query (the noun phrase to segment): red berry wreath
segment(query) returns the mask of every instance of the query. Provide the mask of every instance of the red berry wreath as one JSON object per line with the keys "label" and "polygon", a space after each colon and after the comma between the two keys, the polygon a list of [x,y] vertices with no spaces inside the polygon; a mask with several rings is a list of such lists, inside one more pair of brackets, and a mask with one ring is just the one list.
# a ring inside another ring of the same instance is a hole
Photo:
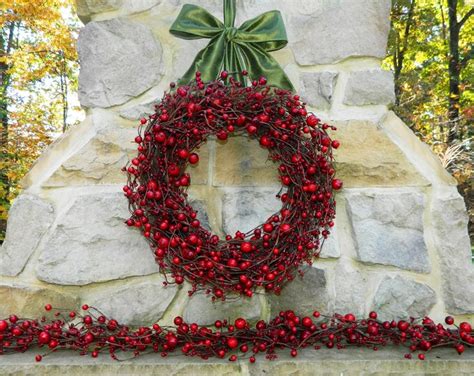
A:
{"label": "red berry wreath", "polygon": [[[256,288],[262,286],[268,291],[279,293],[284,283],[294,278],[301,264],[311,264],[334,223],[335,205],[333,191],[341,188],[342,182],[334,177],[332,148],[338,148],[339,142],[331,140],[326,131],[331,126],[321,123],[314,114],[309,115],[299,97],[288,91],[268,86],[264,77],[247,88],[232,80],[226,85],[227,73],[223,72],[220,80],[204,83],[197,73],[195,82],[167,93],[156,107],[156,112],[147,119],[142,119],[138,138],[138,155],[127,168],[129,179],[123,191],[129,200],[132,216],[126,224],[140,228],[152,247],[160,270],[180,285],[187,279],[193,286],[192,292],[205,288],[219,299],[229,292],[237,292],[250,297]],[[185,172],[188,163],[198,163],[198,149],[209,137],[214,135],[223,142],[231,135],[245,135],[258,141],[262,147],[268,149],[270,159],[278,164],[278,171],[283,187],[279,196],[283,204],[281,210],[268,218],[266,222],[245,234],[240,232],[223,240],[202,227],[196,212],[188,203],[186,191],[190,183],[190,175]]]}

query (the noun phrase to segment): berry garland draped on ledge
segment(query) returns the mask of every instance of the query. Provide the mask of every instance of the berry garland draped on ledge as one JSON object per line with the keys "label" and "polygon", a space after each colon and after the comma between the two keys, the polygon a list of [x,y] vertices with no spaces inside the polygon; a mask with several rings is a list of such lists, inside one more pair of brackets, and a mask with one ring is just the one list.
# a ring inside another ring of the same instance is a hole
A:
{"label": "berry garland draped on ledge", "polygon": [[[435,323],[429,318],[394,321],[379,321],[376,312],[371,312],[368,318],[359,320],[351,313],[326,317],[315,311],[311,317],[300,317],[292,311],[281,312],[278,316],[267,322],[260,320],[253,326],[244,318],[238,318],[232,323],[224,319],[216,321],[213,328],[185,322],[181,317],[174,317],[174,327],[163,327],[156,323],[151,326],[132,329],[102,315],[97,309],[84,305],[81,312],[56,310],[53,319],[25,319],[12,315],[7,319],[0,320],[0,355],[33,350],[42,353],[36,355],[36,360],[40,362],[45,354],[62,349],[72,350],[95,358],[102,354],[108,354],[115,360],[131,358],[150,352],[160,353],[163,357],[175,352],[204,359],[227,357],[229,361],[235,361],[239,358],[247,358],[252,363],[256,361],[255,355],[262,352],[270,361],[278,357],[278,350],[288,349],[292,357],[297,357],[299,350],[306,348],[319,349],[323,347],[341,349],[351,346],[363,347],[376,350],[381,346],[390,345],[405,346],[408,350],[406,358],[412,358],[412,354],[417,353],[420,360],[425,359],[425,352],[438,347],[451,347],[460,354],[474,345],[474,333],[471,325],[466,321],[454,326],[454,319],[448,315],[445,320],[446,325]],[[45,311],[52,311],[53,307],[47,303]]]}

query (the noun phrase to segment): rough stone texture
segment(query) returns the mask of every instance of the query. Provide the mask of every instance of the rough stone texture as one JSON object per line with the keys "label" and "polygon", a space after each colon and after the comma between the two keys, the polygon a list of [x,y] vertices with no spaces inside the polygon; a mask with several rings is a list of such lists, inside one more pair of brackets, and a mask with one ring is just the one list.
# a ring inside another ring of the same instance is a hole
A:
{"label": "rough stone texture", "polygon": [[137,133],[136,129],[119,127],[117,124],[110,124],[98,130],[96,135],[74,154],[65,161],[61,165],[43,185],[46,187],[56,187],[95,184],[123,184],[126,179],[125,174],[120,170],[125,166],[128,161],[136,155],[136,149],[132,142]]}
{"label": "rough stone texture", "polygon": [[155,109],[155,105],[159,102],[155,100],[150,102],[145,103],[126,108],[120,111],[119,114],[122,118],[129,120],[138,120],[145,116],[153,114]]}
{"label": "rough stone texture", "polygon": [[127,228],[123,222],[128,216],[127,203],[121,192],[77,195],[71,206],[58,220],[57,226],[46,243],[38,260],[37,277],[45,282],[68,285],[83,285],[95,282],[110,280],[132,276],[152,274],[158,271],[155,261],[147,243],[139,231]]}
{"label": "rough stone texture", "polygon": [[45,314],[44,307],[47,302],[55,307],[67,308],[72,310],[77,308],[79,304],[78,298],[72,295],[66,293],[40,287],[15,282],[13,283],[4,282],[0,284],[0,318],[4,318],[14,314],[24,317],[35,318],[39,318]]}
{"label": "rough stone texture", "polygon": [[327,109],[330,107],[338,73],[336,72],[305,72],[300,74],[300,90],[302,99],[310,106],[320,110]]}
{"label": "rough stone texture", "polygon": [[[311,9],[311,13],[290,16],[287,23],[288,35],[295,58],[298,64],[304,65],[333,63],[352,56],[370,56],[381,58],[385,57],[387,39],[389,28],[390,0],[367,0],[359,1],[347,0],[311,2],[300,0],[297,8],[302,14],[307,9]],[[340,32],[344,29],[348,32]]]}
{"label": "rough stone texture", "polygon": [[302,279],[298,274],[295,279],[284,286],[279,296],[272,294],[268,296],[271,308],[271,317],[276,316],[281,310],[297,309],[299,314],[303,314],[310,315],[315,309],[323,313],[328,313],[332,308],[332,302],[328,292],[326,271],[313,267],[304,267],[304,276]]}
{"label": "rough stone texture", "polygon": [[9,217],[5,241],[0,248],[0,275],[11,276],[16,276],[22,271],[29,258],[38,245],[41,239],[54,220],[54,209],[52,205],[37,196],[29,194],[21,194],[14,202],[9,211]]}
{"label": "rough stone texture", "polygon": [[414,191],[384,190],[372,191],[363,191],[346,192],[345,198],[347,206],[347,212],[350,218],[356,241],[357,252],[359,260],[367,263],[376,264],[392,265],[404,269],[427,273],[431,270],[426,246],[423,235],[423,221],[424,199],[422,194]]}
{"label": "rough stone texture", "polygon": [[369,290],[366,277],[360,271],[353,268],[345,262],[340,262],[335,269],[335,312],[343,314],[349,312],[353,313],[358,317],[363,317],[366,313],[365,311],[366,295]]}
{"label": "rough stone texture", "polygon": [[218,142],[216,149],[216,156],[214,168],[214,174],[213,185],[218,186],[247,186],[270,185],[279,185],[277,165],[268,159],[268,151],[260,147],[256,140],[252,140],[246,137],[233,137],[224,143]]}
{"label": "rough stone texture", "polygon": [[104,12],[108,12],[122,10],[125,14],[137,13],[148,9],[159,4],[163,0],[76,0],[76,7],[79,18],[85,23],[89,22],[92,15]]}
{"label": "rough stone texture", "polygon": [[189,323],[195,322],[204,325],[212,325],[217,320],[227,319],[232,322],[239,317],[244,317],[250,321],[254,322],[260,319],[262,311],[262,305],[260,299],[257,295],[251,298],[246,298],[238,296],[234,297],[229,295],[224,302],[220,301],[212,302],[211,297],[201,293],[195,293],[189,300],[184,310],[183,316],[185,321]]}
{"label": "rough stone texture", "polygon": [[281,209],[281,202],[275,196],[278,191],[277,189],[261,188],[248,189],[242,188],[226,188],[222,202],[222,207],[223,229],[225,233],[233,235],[237,231],[246,232],[263,223],[274,213]]}
{"label": "rough stone texture", "polygon": [[203,227],[208,230],[212,230],[209,222],[209,218],[208,214],[206,210],[206,204],[203,200],[195,199],[190,199],[189,201],[190,205],[194,208],[195,211],[197,211],[197,218],[200,222]]}
{"label": "rough stone texture", "polygon": [[147,281],[138,283],[128,283],[123,286],[117,288],[103,290],[99,293],[87,298],[86,303],[95,307],[100,307],[100,309],[107,317],[111,317],[126,325],[140,326],[141,325],[148,325],[155,322],[161,318],[176,294],[177,290],[176,286],[172,285],[165,287],[163,285],[163,281]]}
{"label": "rough stone texture", "polygon": [[81,30],[78,43],[78,50],[81,62],[81,67],[79,79],[79,97],[81,104],[86,107],[108,107],[124,103],[130,99],[142,93],[159,82],[163,72],[162,51],[161,46],[147,27],[141,24],[122,19],[114,19],[110,20],[89,23]]}
{"label": "rough stone texture", "polygon": [[424,361],[404,359],[405,348],[382,347],[377,351],[361,348],[349,347],[341,351],[323,348],[317,351],[310,349],[300,349],[296,358],[291,358],[288,351],[282,350],[277,352],[278,358],[269,362],[263,354],[258,354],[256,363],[251,365],[246,357],[232,363],[225,359],[212,358],[206,361],[182,355],[162,357],[154,353],[141,355],[137,358],[120,361],[116,361],[107,356],[102,356],[97,359],[72,353],[52,352],[38,364],[30,353],[14,353],[4,357],[0,363],[0,374],[7,376],[30,375],[47,376],[82,375],[99,376],[134,375],[151,376],[161,375],[174,376],[188,375],[225,376],[243,375],[250,376],[272,375],[277,376],[312,376],[316,375],[333,376],[365,376],[369,375],[414,376],[426,375],[435,376],[470,376],[474,367],[474,351],[466,351],[461,357],[452,349],[432,349]]}
{"label": "rough stone texture", "polygon": [[337,233],[336,226],[331,230],[331,232],[327,239],[326,238],[323,245],[319,256],[321,258],[336,258],[340,257],[341,254],[339,244],[337,237]]}
{"label": "rough stone texture", "polygon": [[337,131],[331,133],[332,137],[341,141],[341,147],[335,153],[337,176],[342,179],[346,188],[353,187],[388,186],[401,186],[428,185],[429,183],[425,180],[401,151],[375,123],[362,121],[348,121],[346,122],[332,122],[337,127]]}
{"label": "rough stone texture", "polygon": [[379,320],[394,320],[407,319],[410,317],[422,317],[428,314],[436,302],[436,294],[434,290],[426,285],[398,275],[394,277],[386,276],[380,284],[376,292],[373,303],[373,308],[378,314]]}
{"label": "rough stone texture", "polygon": [[474,267],[471,261],[471,251],[470,242],[467,229],[468,219],[465,208],[464,201],[457,192],[454,187],[448,192],[432,202],[432,210],[433,234],[435,239],[436,247],[441,267],[445,303],[447,311],[452,314],[457,314],[474,313],[474,289],[471,287],[474,280]]}
{"label": "rough stone texture", "polygon": [[186,171],[190,174],[191,178],[191,182],[192,186],[199,185],[206,185],[209,180],[209,171],[210,153],[210,149],[213,148],[213,141],[209,141],[198,149],[193,151],[199,155],[199,162],[194,165],[188,164]]}
{"label": "rough stone texture", "polygon": [[360,105],[383,104],[385,105],[393,103],[395,99],[393,76],[392,72],[377,69],[375,70],[359,71],[351,72],[346,86],[344,99],[343,102],[348,105]]}

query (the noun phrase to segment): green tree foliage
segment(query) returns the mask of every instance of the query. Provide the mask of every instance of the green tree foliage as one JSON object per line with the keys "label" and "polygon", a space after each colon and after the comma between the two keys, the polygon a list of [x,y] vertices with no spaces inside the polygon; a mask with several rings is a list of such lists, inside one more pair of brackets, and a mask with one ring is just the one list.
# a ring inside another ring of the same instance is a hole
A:
{"label": "green tree foliage", "polygon": [[72,0],[2,0],[0,4],[0,243],[3,237],[6,225],[7,212],[11,201],[18,193],[21,179],[41,152],[58,134],[69,126],[71,121],[68,116],[70,93],[76,91],[78,66],[75,42],[77,38],[78,19],[73,15]]}
{"label": "green tree foliage", "polygon": [[394,110],[412,129],[423,141],[427,142],[440,157],[444,165],[458,180],[460,192],[464,195],[471,217],[470,233],[474,234],[473,220],[474,208],[473,142],[474,98],[474,10],[472,1],[450,0],[392,0],[391,27],[387,55],[383,65],[394,72],[396,97]]}

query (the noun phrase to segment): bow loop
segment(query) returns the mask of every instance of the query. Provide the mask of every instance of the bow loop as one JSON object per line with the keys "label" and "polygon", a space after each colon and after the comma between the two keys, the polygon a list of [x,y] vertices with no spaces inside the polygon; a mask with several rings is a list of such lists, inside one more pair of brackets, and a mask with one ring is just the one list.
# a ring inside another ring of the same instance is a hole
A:
{"label": "bow loop", "polygon": [[239,73],[245,68],[249,73],[250,77],[255,78],[265,76],[269,84],[293,91],[293,86],[283,70],[268,52],[283,48],[288,42],[282,17],[279,11],[273,11],[267,12],[245,22],[238,28],[234,27],[235,13],[235,0],[224,0],[224,24],[200,6],[185,4],[169,31],[178,38],[189,39],[207,38],[211,40],[208,45],[198,53],[192,65],[179,81],[180,84],[187,84],[193,80],[197,71],[201,71],[201,78],[205,81],[216,80],[222,70],[226,70],[238,81],[245,85],[245,78]]}

